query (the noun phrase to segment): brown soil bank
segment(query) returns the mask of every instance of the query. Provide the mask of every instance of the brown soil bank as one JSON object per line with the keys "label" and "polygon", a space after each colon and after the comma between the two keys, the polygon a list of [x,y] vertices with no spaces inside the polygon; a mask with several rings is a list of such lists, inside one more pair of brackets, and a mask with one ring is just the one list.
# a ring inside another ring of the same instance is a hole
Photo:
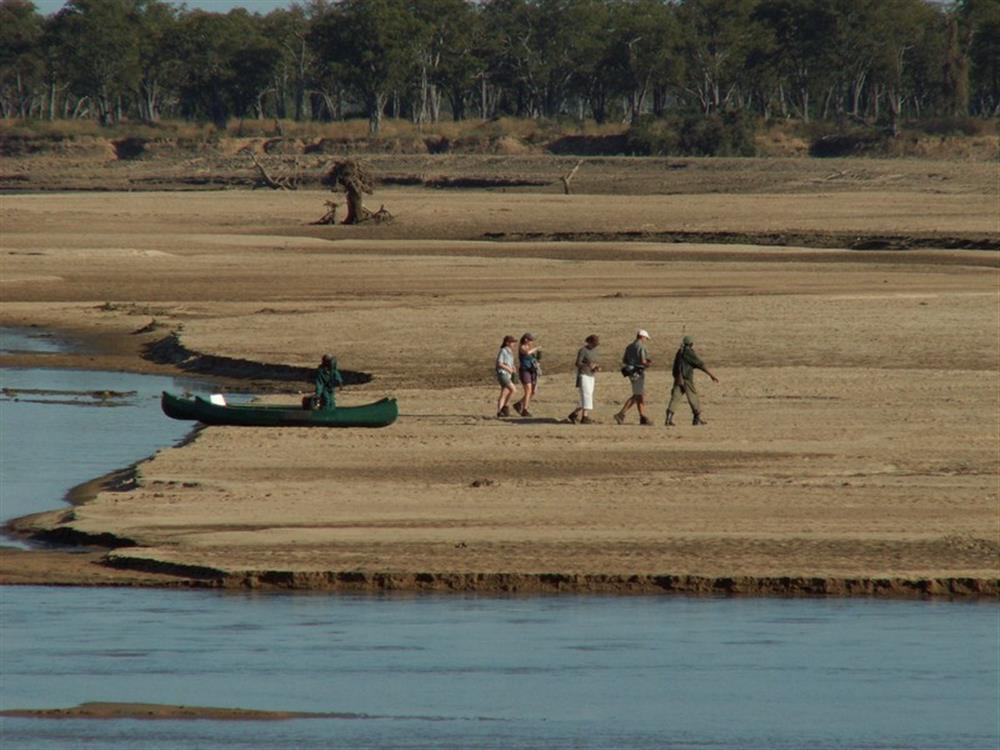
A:
{"label": "brown soil bank", "polygon": [[[84,554],[0,553],[0,582],[376,590],[997,597],[1000,412],[1000,310],[995,251],[934,249],[862,250],[654,242],[525,239],[535,232],[795,232],[998,236],[995,187],[975,165],[938,165],[880,184],[870,180],[844,191],[807,179],[781,193],[747,188],[756,177],[731,164],[732,192],[604,196],[397,189],[385,192],[398,222],[388,227],[311,227],[325,193],[248,191],[5,196],[3,203],[0,324],[75,329],[103,342],[86,364],[179,373],[187,360],[236,364],[250,377],[314,367],[322,351],[335,351],[342,366],[373,378],[345,389],[337,402],[353,405],[394,393],[402,407],[399,422],[380,431],[205,428],[193,440],[139,463],[131,480],[98,488],[89,502],[20,522],[22,532],[112,546]],[[503,334],[533,331],[545,350],[540,391],[530,419],[496,420],[492,362]],[[694,427],[684,405],[675,428],[663,426],[672,357],[684,334],[691,335],[721,383],[699,380],[708,425]],[[616,425],[611,418],[629,392],[615,365],[639,326],[653,333],[647,387],[654,426]],[[590,332],[602,336],[595,425],[571,425],[564,419],[575,403],[573,363],[579,345]],[[265,398],[296,403],[301,382]],[[517,233],[521,241],[483,242],[489,232]],[[149,360],[159,346],[180,357]]]}
{"label": "brown soil bank", "polygon": [[274,711],[161,704],[105,702],[89,702],[66,708],[36,709],[9,709],[0,711],[0,716],[23,718],[56,719],[119,719],[174,720],[208,719],[218,721],[272,721],[309,718],[343,719],[364,718],[360,714]]}

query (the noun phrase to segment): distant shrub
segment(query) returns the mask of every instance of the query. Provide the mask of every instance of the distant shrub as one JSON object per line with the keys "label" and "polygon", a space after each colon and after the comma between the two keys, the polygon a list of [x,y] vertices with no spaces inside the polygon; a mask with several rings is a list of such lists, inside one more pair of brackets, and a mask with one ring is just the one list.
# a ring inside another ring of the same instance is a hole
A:
{"label": "distant shrub", "polygon": [[626,138],[628,152],[634,155],[668,156],[673,155],[700,156],[753,156],[756,152],[755,138],[757,126],[756,119],[751,115],[744,112],[707,113],[691,113],[671,116],[663,118],[642,118],[629,129]]}
{"label": "distant shrub", "polygon": [[887,137],[881,130],[873,128],[855,128],[848,130],[823,134],[814,137],[809,148],[809,155],[818,158],[832,158],[867,155],[884,150]]}
{"label": "distant shrub", "polygon": [[138,137],[127,137],[111,142],[118,158],[124,160],[131,160],[140,158],[144,154],[148,140]]}
{"label": "distant shrub", "polygon": [[989,120],[965,116],[949,117],[927,118],[907,123],[906,129],[930,135],[947,136],[988,136],[997,134],[997,124],[995,120]]}
{"label": "distant shrub", "polygon": [[626,136],[622,134],[594,135],[574,135],[562,136],[548,143],[545,149],[551,153],[562,155],[597,156],[613,156],[631,152]]}
{"label": "distant shrub", "polygon": [[757,127],[757,119],[752,115],[742,111],[732,111],[700,117],[689,117],[682,123],[681,136],[681,145],[689,155],[719,156],[752,156],[756,154],[755,138]]}
{"label": "distant shrub", "polygon": [[643,116],[634,122],[625,135],[625,149],[627,154],[639,156],[660,156],[675,155],[680,153],[680,139],[676,122],[673,118],[669,119]]}

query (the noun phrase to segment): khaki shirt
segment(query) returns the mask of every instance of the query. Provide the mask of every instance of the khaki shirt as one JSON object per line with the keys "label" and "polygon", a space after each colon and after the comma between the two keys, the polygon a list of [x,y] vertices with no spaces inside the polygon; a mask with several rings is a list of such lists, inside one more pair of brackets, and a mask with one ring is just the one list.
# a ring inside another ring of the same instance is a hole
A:
{"label": "khaki shirt", "polygon": [[638,339],[629,344],[624,353],[623,358],[623,364],[635,367],[645,367],[648,360],[649,360],[648,353],[644,345]]}

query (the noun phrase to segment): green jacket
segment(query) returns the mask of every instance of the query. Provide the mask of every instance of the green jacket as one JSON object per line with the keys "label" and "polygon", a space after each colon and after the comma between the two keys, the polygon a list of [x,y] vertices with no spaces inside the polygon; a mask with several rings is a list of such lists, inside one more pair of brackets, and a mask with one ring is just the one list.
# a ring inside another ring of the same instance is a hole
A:
{"label": "green jacket", "polygon": [[677,352],[674,359],[672,371],[675,381],[680,379],[690,381],[693,377],[694,369],[705,369],[704,363],[698,356],[690,346],[682,346]]}
{"label": "green jacket", "polygon": [[315,381],[315,395],[321,399],[322,406],[326,408],[333,408],[335,404],[335,388],[343,385],[343,378],[336,366],[335,362],[329,367],[320,366],[317,370]]}

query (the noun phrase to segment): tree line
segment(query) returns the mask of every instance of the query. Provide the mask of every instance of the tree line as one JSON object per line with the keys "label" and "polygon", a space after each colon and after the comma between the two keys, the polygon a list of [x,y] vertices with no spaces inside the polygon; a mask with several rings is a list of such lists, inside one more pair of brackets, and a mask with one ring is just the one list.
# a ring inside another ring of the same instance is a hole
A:
{"label": "tree line", "polygon": [[1000,0],[961,0],[947,5],[926,0],[385,0],[307,0],[262,16],[238,9],[224,14],[186,9],[161,0],[69,0],[59,12],[43,17],[30,0],[0,0],[0,116],[10,119],[92,118],[108,126],[126,119],[153,124],[166,117],[212,122],[222,127],[234,117],[325,121],[364,116],[376,135],[385,116],[426,123],[445,118],[566,118],[631,123],[646,115],[740,113],[767,118],[898,123],[904,118],[1000,115]]}

